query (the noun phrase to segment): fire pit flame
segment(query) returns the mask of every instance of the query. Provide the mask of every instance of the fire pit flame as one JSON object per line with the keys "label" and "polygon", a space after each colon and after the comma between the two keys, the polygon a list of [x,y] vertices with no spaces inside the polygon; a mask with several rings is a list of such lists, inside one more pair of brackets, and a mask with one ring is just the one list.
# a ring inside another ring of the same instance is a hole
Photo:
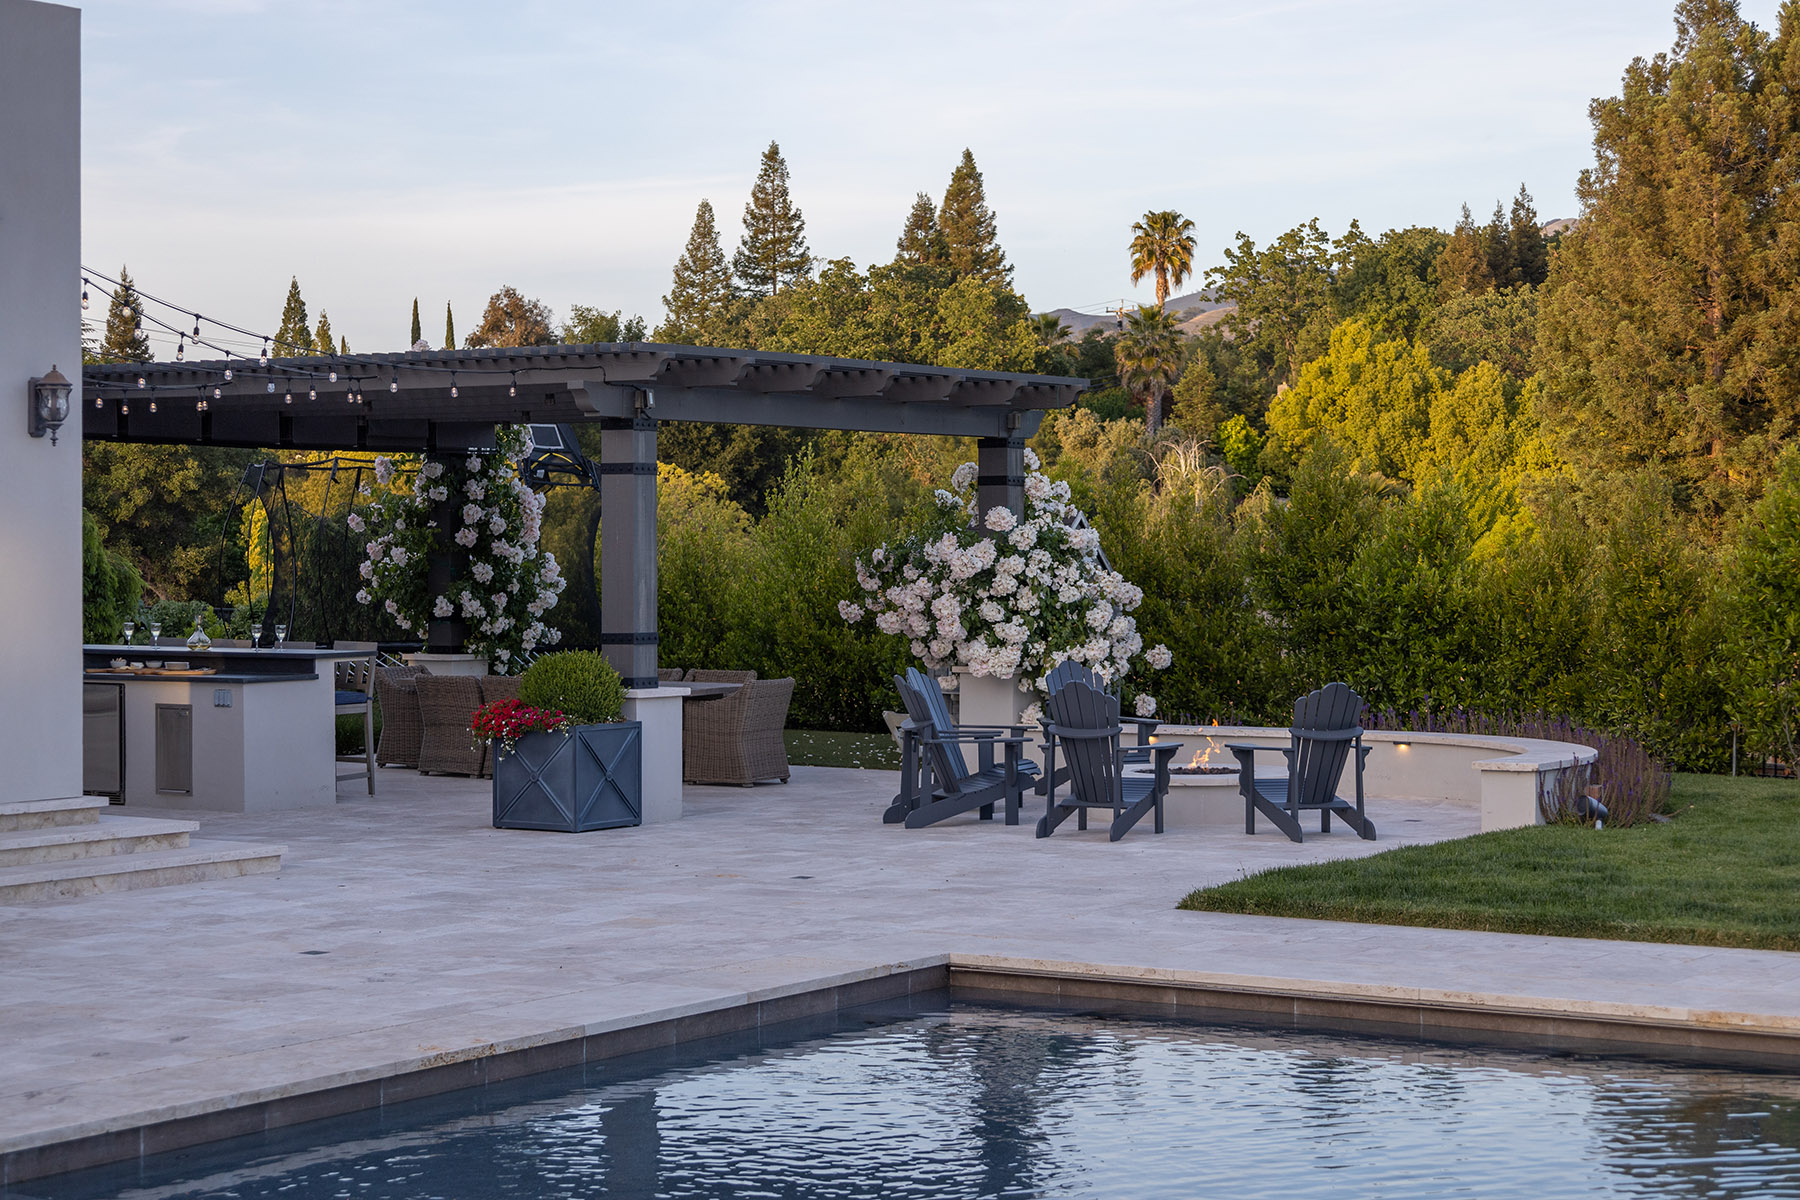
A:
{"label": "fire pit flame", "polygon": [[[1171,772],[1176,774],[1209,775],[1238,774],[1238,767],[1235,762],[1227,761],[1227,754],[1215,738],[1204,738],[1204,747],[1187,764],[1171,768]],[[1215,762],[1215,753],[1218,758]]]}

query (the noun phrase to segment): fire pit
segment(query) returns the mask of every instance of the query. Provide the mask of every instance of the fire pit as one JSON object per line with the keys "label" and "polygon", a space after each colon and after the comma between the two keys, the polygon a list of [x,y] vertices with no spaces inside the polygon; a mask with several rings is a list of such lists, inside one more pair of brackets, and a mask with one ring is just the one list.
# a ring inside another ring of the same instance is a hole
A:
{"label": "fire pit", "polygon": [[1170,767],[1170,774],[1175,775],[1237,775],[1240,769],[1234,765],[1200,762],[1186,764]]}

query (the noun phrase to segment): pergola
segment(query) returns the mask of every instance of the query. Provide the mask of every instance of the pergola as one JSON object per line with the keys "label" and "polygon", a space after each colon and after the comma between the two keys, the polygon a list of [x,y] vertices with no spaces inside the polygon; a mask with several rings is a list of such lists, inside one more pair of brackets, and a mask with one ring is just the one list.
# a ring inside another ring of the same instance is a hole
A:
{"label": "pergola", "polygon": [[[630,688],[654,688],[657,680],[657,430],[661,421],[712,422],[927,435],[971,436],[978,439],[978,498],[983,511],[999,505],[1023,513],[1024,441],[1035,433],[1045,411],[1070,405],[1088,384],[1084,379],[840,359],[831,357],[651,344],[598,344],[320,357],[90,365],[83,369],[82,434],[94,440],[277,449],[385,451],[451,455],[491,445],[497,423],[598,423],[601,435],[601,623],[603,648]],[[460,621],[433,621],[428,645],[434,649],[456,649],[463,635]]]}

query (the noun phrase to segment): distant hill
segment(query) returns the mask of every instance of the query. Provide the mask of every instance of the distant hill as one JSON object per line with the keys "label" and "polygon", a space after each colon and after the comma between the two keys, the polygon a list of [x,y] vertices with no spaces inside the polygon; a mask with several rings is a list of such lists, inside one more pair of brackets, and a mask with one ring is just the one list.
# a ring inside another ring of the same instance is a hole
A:
{"label": "distant hill", "polygon": [[[1228,302],[1222,303],[1216,300],[1210,288],[1170,298],[1163,309],[1181,321],[1184,332],[1191,333],[1222,318],[1226,313],[1235,309],[1235,305]],[[1090,328],[1103,327],[1110,330],[1118,318],[1111,312],[1086,313],[1067,308],[1048,310],[1070,328],[1072,337],[1079,338]],[[1128,300],[1126,306],[1128,311],[1131,306]]]}

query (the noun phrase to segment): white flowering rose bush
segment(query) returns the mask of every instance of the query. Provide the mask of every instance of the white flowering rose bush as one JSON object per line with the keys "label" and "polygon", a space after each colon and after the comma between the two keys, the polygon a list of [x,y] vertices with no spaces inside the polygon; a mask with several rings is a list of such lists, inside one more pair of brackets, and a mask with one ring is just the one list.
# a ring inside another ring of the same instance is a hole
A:
{"label": "white flowering rose bush", "polygon": [[[523,483],[518,468],[532,448],[526,426],[497,426],[497,452],[472,452],[453,461],[377,458],[374,469],[376,482],[387,489],[345,519],[352,532],[367,535],[358,602],[383,607],[403,630],[423,637],[432,618],[462,617],[469,624],[468,650],[487,657],[503,674],[518,654],[560,641],[560,632],[543,621],[566,585],[555,556],[538,548],[544,498]],[[437,532],[432,510],[453,496],[464,501],[456,511],[452,541],[467,553],[447,592],[433,593],[429,585],[429,564]],[[396,471],[414,471],[410,490],[395,485]]]}
{"label": "white flowering rose bush", "polygon": [[[942,676],[961,666],[976,675],[1018,679],[1020,691],[1043,693],[1045,675],[1058,664],[1071,659],[1088,667],[1109,685],[1124,678],[1137,660],[1162,670],[1173,660],[1166,646],[1146,651],[1131,614],[1142,601],[1143,591],[1100,563],[1098,535],[1092,528],[1071,526],[1070,488],[1041,474],[1035,453],[1026,451],[1025,516],[997,506],[981,513],[975,498],[977,465],[965,462],[953,475],[950,490],[938,490],[935,517],[923,532],[902,543],[879,546],[855,564],[862,595],[839,603],[839,614],[853,625],[870,619],[881,632],[905,638],[930,674]],[[1155,697],[1143,692],[1132,699],[1137,714],[1153,714]]]}

